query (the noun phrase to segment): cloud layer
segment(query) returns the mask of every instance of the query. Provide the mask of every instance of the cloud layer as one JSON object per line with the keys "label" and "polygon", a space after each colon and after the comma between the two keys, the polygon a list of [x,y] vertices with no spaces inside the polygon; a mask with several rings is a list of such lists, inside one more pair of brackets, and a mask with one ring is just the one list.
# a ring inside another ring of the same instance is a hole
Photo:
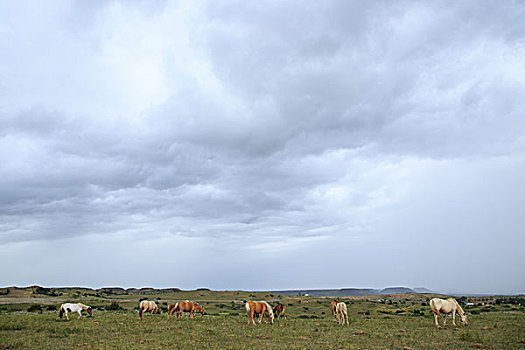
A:
{"label": "cloud layer", "polygon": [[[524,292],[525,286],[519,268],[525,261],[518,247],[523,246],[525,219],[519,210],[525,206],[525,86],[525,5],[515,1],[491,2],[326,2],[304,5],[281,1],[256,5],[243,2],[103,1],[90,3],[57,1],[43,5],[0,4],[0,254],[0,263],[14,267],[4,273],[2,284],[162,286],[261,289],[405,285],[471,292]],[[436,268],[457,272],[451,280],[428,272]]]}

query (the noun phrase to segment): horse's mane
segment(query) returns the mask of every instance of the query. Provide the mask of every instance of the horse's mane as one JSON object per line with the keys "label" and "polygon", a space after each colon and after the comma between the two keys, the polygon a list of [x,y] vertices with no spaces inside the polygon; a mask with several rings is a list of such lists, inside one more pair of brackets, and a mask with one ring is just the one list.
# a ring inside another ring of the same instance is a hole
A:
{"label": "horse's mane", "polygon": [[273,316],[274,318],[274,314],[271,306],[265,301],[262,302],[265,303],[267,307],[268,311],[268,312],[272,318]]}
{"label": "horse's mane", "polygon": [[464,315],[465,313],[464,311],[458,302],[454,299],[454,301],[458,309],[459,313]]}
{"label": "horse's mane", "polygon": [[81,303],[77,303],[78,307],[79,306],[84,310],[85,310],[89,308],[90,307],[86,305]]}

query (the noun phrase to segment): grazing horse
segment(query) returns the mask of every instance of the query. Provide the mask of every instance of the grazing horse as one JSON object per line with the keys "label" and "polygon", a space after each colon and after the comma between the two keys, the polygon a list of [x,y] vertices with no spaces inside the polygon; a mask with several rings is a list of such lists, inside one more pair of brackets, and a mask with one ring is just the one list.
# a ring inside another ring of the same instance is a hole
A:
{"label": "grazing horse", "polygon": [[84,310],[90,315],[92,316],[92,308],[89,306],[85,305],[81,303],[65,303],[60,306],[59,312],[59,316],[61,319],[65,313],[65,318],[69,321],[68,312],[75,312],[79,314],[79,319],[81,316],[81,311]]}
{"label": "grazing horse", "polygon": [[438,298],[434,298],[430,300],[430,305],[431,309],[434,314],[435,318],[435,323],[438,328],[440,328],[438,321],[438,317],[444,314],[444,320],[443,325],[446,325],[447,315],[452,312],[453,320],[453,325],[456,326],[455,319],[456,311],[460,316],[461,320],[464,325],[468,324],[466,315],[464,311],[459,304],[454,298],[449,298],[445,300]]}
{"label": "grazing horse", "polygon": [[144,300],[140,302],[139,307],[139,316],[142,321],[143,317],[143,313],[146,312],[150,312],[150,319],[152,318],[152,314],[158,312],[158,308],[155,302],[151,301]]}
{"label": "grazing horse", "polygon": [[336,312],[337,320],[339,324],[344,325],[345,323],[345,316],[347,325],[349,325],[348,317],[347,308],[346,304],[343,302],[338,302],[336,305]]}
{"label": "grazing horse", "polygon": [[274,306],[273,311],[274,315],[280,318],[282,318],[286,319],[285,310],[285,305],[279,303]]}
{"label": "grazing horse", "polygon": [[204,310],[202,306],[192,301],[185,300],[187,301],[180,301],[177,303],[173,305],[173,304],[168,306],[168,320],[175,311],[177,315],[177,321],[181,316],[183,312],[188,312],[188,318],[189,320],[191,316],[195,317],[195,311],[199,311],[203,316],[204,314]]}
{"label": "grazing horse", "polygon": [[246,301],[245,307],[247,312],[248,322],[249,325],[251,319],[251,323],[255,324],[254,315],[256,314],[260,314],[258,323],[260,324],[265,313],[268,311],[270,324],[273,324],[274,320],[274,314],[272,309],[270,305],[265,301]]}
{"label": "grazing horse", "polygon": [[339,301],[337,300],[332,300],[331,302],[331,306],[330,306],[333,317],[337,320],[336,307],[337,303],[339,303]]}

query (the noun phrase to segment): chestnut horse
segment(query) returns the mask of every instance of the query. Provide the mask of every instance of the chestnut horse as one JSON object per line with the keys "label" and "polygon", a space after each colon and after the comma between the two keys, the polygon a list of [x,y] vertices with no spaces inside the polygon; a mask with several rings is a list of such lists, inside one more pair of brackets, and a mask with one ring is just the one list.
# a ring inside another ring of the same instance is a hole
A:
{"label": "chestnut horse", "polygon": [[336,305],[337,307],[338,300],[332,300],[330,306],[333,317],[337,320],[336,309]]}
{"label": "chestnut horse", "polygon": [[81,303],[65,303],[60,306],[59,312],[59,316],[61,319],[65,313],[65,318],[69,321],[68,312],[75,312],[79,314],[80,319],[82,310],[85,310],[88,314],[92,316],[92,308],[88,306]]}
{"label": "chestnut horse", "polygon": [[202,306],[192,301],[185,300],[187,301],[180,301],[173,305],[173,304],[168,306],[168,320],[175,311],[177,315],[177,321],[181,316],[183,312],[188,312],[188,319],[190,319],[190,316],[195,316],[195,311],[199,311],[203,316],[204,314],[204,310]]}
{"label": "chestnut horse", "polygon": [[285,310],[285,305],[279,303],[275,305],[273,309],[273,312],[276,317],[278,317],[286,319]]}
{"label": "chestnut horse", "polygon": [[265,301],[246,301],[245,307],[247,312],[248,322],[249,325],[250,321],[255,325],[254,314],[260,314],[258,323],[260,324],[265,313],[268,311],[270,324],[273,324],[274,320],[274,316],[273,311],[270,305]]}
{"label": "chestnut horse", "polygon": [[444,320],[443,325],[446,325],[447,315],[452,312],[453,320],[453,325],[456,326],[455,319],[455,315],[457,311],[460,316],[461,320],[464,325],[468,324],[466,315],[464,311],[456,300],[452,298],[445,299],[436,298],[430,299],[430,305],[431,309],[434,314],[435,318],[435,323],[438,328],[440,328],[438,321],[438,317],[444,314]]}
{"label": "chestnut horse", "polygon": [[140,302],[139,307],[139,316],[142,321],[143,317],[143,313],[146,312],[150,312],[150,320],[151,318],[153,313],[157,313],[158,312],[158,308],[155,302],[151,301],[144,300]]}

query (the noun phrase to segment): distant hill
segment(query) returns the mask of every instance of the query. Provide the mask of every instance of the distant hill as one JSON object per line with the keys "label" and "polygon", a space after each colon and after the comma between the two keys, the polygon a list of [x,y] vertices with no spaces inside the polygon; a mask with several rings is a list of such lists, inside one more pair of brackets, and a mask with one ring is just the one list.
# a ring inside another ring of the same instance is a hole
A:
{"label": "distant hill", "polygon": [[405,287],[387,287],[389,288],[385,288],[378,293],[379,294],[391,294],[410,293],[416,293],[413,289]]}
{"label": "distant hill", "polygon": [[359,288],[326,289],[314,289],[273,291],[271,292],[286,295],[303,295],[307,294],[314,297],[335,297],[356,296],[379,295],[409,293],[434,293],[434,292],[422,287],[418,288],[398,287],[388,287],[383,289]]}

